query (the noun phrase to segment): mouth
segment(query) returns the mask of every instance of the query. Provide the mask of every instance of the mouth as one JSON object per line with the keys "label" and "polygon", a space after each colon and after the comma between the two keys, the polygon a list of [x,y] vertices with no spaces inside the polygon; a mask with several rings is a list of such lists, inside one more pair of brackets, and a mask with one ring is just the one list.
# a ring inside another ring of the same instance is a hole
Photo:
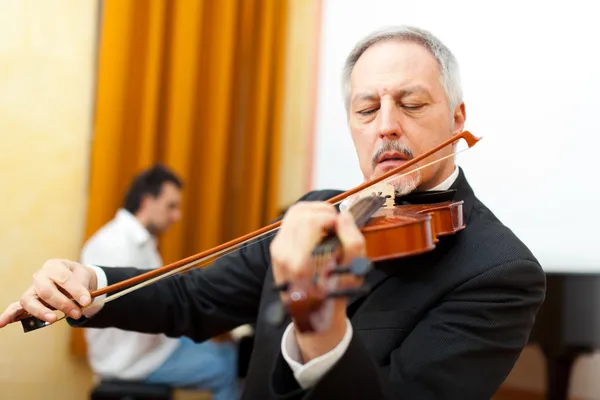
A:
{"label": "mouth", "polygon": [[377,160],[377,167],[382,170],[387,171],[395,168],[407,162],[409,158],[405,154],[398,152],[386,152],[381,155]]}

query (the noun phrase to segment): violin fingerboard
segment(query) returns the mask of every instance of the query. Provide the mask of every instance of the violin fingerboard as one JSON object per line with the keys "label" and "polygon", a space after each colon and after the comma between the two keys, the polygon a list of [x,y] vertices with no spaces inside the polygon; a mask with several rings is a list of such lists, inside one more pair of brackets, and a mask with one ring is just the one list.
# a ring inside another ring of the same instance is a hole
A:
{"label": "violin fingerboard", "polygon": [[353,216],[359,228],[365,225],[369,220],[374,213],[378,210],[385,204],[386,198],[382,196],[374,195],[362,198],[350,207],[349,211]]}
{"label": "violin fingerboard", "polygon": [[[382,196],[372,195],[360,199],[347,210],[353,215],[353,216],[357,225],[359,228],[365,225],[374,213],[378,210],[385,204],[386,198]],[[337,250],[342,245],[338,237],[332,234],[323,239],[313,252],[314,256],[321,256],[331,254]]]}

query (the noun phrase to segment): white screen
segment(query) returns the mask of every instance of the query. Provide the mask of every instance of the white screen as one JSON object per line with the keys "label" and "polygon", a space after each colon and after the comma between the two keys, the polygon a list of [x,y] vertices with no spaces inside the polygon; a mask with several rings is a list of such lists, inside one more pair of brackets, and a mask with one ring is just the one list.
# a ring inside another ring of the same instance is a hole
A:
{"label": "white screen", "polygon": [[546,270],[575,272],[600,271],[599,233],[600,223],[600,184],[598,180],[600,145],[598,122],[600,100],[600,12],[596,3],[584,1],[555,2],[511,1],[496,2],[468,1],[444,1],[412,2],[397,0],[324,0],[320,60],[313,185],[315,189],[329,188],[348,189],[360,183],[362,179],[347,125],[340,87],[340,76],[344,60],[356,41],[373,30],[390,25],[409,24],[428,29],[449,46],[460,62],[467,115],[466,129],[483,138],[474,148],[458,156],[458,161],[479,198],[528,245]]}

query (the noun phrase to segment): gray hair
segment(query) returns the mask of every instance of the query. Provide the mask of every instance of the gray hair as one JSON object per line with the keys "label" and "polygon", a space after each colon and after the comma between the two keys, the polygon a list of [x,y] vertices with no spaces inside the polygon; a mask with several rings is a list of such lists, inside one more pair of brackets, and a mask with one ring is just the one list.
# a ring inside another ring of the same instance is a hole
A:
{"label": "gray hair", "polygon": [[350,78],[355,64],[365,51],[374,44],[387,40],[397,39],[410,41],[421,45],[431,52],[436,59],[441,69],[440,79],[446,95],[449,104],[450,112],[453,113],[455,108],[461,103],[463,99],[458,62],[450,50],[435,36],[429,32],[419,28],[408,26],[401,26],[388,28],[378,31],[372,33],[358,42],[347,58],[344,66],[342,80],[342,90],[347,114],[350,108]]}

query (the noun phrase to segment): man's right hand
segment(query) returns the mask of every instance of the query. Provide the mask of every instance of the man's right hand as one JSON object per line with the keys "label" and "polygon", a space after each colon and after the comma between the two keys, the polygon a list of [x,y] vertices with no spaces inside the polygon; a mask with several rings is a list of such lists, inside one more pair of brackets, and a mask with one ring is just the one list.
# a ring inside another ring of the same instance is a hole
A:
{"label": "man's right hand", "polygon": [[60,311],[75,319],[79,319],[82,314],[82,308],[90,304],[91,300],[90,292],[96,290],[97,286],[96,275],[92,268],[72,261],[59,259],[52,259],[45,262],[42,268],[34,274],[32,284],[23,294],[18,302],[10,304],[0,316],[0,328],[14,321],[16,317],[22,314],[23,310],[36,317],[49,323],[56,322],[57,316],[49,307]]}

